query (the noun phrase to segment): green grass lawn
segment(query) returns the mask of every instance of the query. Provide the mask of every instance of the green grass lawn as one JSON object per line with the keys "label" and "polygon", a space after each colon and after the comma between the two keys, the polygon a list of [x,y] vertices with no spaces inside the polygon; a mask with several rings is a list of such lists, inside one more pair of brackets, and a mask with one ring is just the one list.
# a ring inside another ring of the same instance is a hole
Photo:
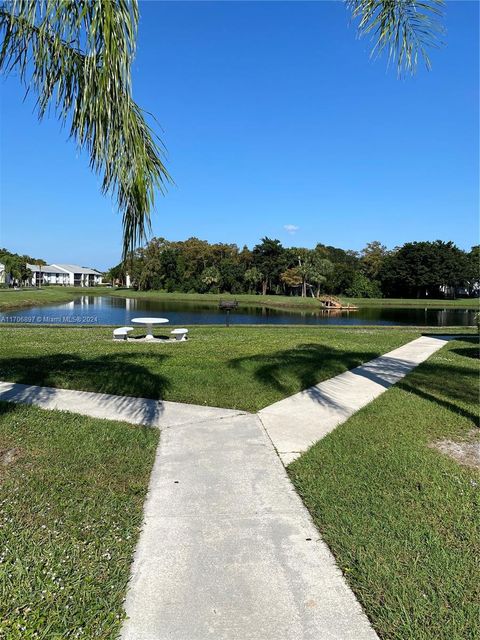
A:
{"label": "green grass lawn", "polygon": [[[342,425],[289,467],[289,474],[382,640],[464,640],[480,634],[475,591],[478,587],[476,559],[479,555],[479,472],[452,460],[429,445],[440,440],[469,440],[478,419],[478,357],[474,338],[460,338],[452,342],[390,390]],[[0,637],[17,640],[81,637],[114,640],[120,627],[127,580],[158,436],[156,430],[0,402]],[[0,380],[141,396],[254,410],[382,354],[420,335],[418,330],[399,328],[247,327],[193,327],[187,344],[114,343],[109,328],[29,327],[0,325]]]}
{"label": "green grass lawn", "polygon": [[[189,342],[176,344],[113,342],[111,328],[27,327],[0,325],[0,379],[24,383],[170,400],[255,411],[280,399],[358,365],[403,344],[420,335],[418,330],[400,329],[389,330],[372,328],[343,329],[307,327],[191,327]],[[136,329],[133,335],[141,334],[142,330]]]}
{"label": "green grass lawn", "polygon": [[123,605],[132,557],[142,519],[142,508],[158,438],[157,430],[30,407],[0,403],[0,638],[15,640],[80,638],[110,640],[117,638],[123,616]]}
{"label": "green grass lawn", "polygon": [[477,469],[462,465],[432,447],[433,443],[444,440],[469,441],[478,437],[478,359],[477,341],[473,338],[451,342],[399,383],[313,447],[289,467],[290,476],[381,638],[385,640],[466,640],[480,637],[478,560],[480,556],[480,475]]}

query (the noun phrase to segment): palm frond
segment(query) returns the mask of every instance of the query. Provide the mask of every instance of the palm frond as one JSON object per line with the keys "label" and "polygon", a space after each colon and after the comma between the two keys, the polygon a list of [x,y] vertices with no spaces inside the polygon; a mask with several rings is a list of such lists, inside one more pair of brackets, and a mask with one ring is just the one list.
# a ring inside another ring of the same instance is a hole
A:
{"label": "palm frond", "polygon": [[422,58],[428,70],[431,65],[427,50],[432,47],[438,47],[442,42],[442,36],[444,29],[442,23],[444,0],[346,0],[346,4],[352,11],[353,18],[358,20],[358,28],[360,36],[371,35],[374,43],[371,55],[376,56],[387,50],[389,62],[396,62],[398,73],[408,72],[415,73],[420,56]]}
{"label": "palm frond", "polygon": [[138,16],[137,0],[14,0],[0,4],[0,33],[2,37],[0,52],[0,70],[7,75],[15,71],[27,89],[33,88],[37,96],[38,115],[41,120],[51,107],[61,121],[69,124],[71,137],[89,154],[91,168],[102,175],[102,192],[116,195],[118,208],[122,215],[124,232],[123,252],[124,256],[144,238],[149,225],[156,189],[162,192],[171,179],[163,163],[164,147],[147,123],[141,109],[132,99],[130,82],[132,61],[135,51]]}

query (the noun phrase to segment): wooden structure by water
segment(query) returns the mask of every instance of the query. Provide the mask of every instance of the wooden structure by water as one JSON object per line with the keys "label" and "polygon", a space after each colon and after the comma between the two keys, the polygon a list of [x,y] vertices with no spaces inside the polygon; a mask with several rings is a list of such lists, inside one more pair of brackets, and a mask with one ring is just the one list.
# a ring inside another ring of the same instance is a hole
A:
{"label": "wooden structure by water", "polygon": [[327,295],[319,296],[319,300],[322,305],[323,309],[328,311],[351,310],[358,310],[358,306],[348,305],[343,305],[340,299],[334,296]]}

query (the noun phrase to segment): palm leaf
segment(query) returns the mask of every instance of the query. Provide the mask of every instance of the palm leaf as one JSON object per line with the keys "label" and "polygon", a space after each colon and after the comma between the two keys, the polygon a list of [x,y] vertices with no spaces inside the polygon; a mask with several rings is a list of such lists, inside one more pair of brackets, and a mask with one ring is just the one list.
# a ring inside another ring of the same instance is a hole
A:
{"label": "palm leaf", "polygon": [[352,11],[353,18],[358,20],[358,29],[361,36],[371,36],[374,43],[371,55],[377,56],[387,50],[389,62],[396,62],[399,74],[407,72],[415,73],[420,56],[423,60],[427,68],[431,66],[427,50],[432,47],[437,47],[441,44],[444,31],[442,23],[444,0],[346,0],[346,4]]}
{"label": "palm leaf", "polygon": [[122,215],[124,232],[123,257],[142,240],[149,226],[156,188],[162,192],[171,179],[163,163],[164,151],[162,143],[147,124],[141,109],[132,99],[130,86],[131,64],[135,51],[138,16],[137,2],[129,0],[15,0],[0,4],[0,33],[3,37],[0,52],[0,70],[7,75],[15,71],[28,90],[33,89],[37,96],[38,115],[41,120],[51,107],[60,120],[70,127],[70,136],[89,154],[91,168],[102,175],[102,192],[116,195],[118,208]]}

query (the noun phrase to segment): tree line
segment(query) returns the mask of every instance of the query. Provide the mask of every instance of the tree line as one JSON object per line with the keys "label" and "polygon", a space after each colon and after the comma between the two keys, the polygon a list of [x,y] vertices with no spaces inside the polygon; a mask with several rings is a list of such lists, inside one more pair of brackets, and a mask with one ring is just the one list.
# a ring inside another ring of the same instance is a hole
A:
{"label": "tree line", "polygon": [[410,242],[390,251],[378,241],[369,242],[361,251],[346,250],[318,243],[313,249],[299,247],[285,248],[279,240],[265,237],[250,250],[246,245],[241,249],[235,244],[211,243],[194,237],[184,241],[169,241],[164,238],[154,238],[146,245],[128,256],[127,260],[110,269],[106,276],[114,283],[125,284],[128,272],[132,286],[139,290],[161,290],[172,292],[278,294],[284,295],[317,296],[324,294],[340,294],[352,297],[429,297],[434,298],[478,295],[480,279],[480,252],[478,244],[468,252],[461,250],[452,241]]}

